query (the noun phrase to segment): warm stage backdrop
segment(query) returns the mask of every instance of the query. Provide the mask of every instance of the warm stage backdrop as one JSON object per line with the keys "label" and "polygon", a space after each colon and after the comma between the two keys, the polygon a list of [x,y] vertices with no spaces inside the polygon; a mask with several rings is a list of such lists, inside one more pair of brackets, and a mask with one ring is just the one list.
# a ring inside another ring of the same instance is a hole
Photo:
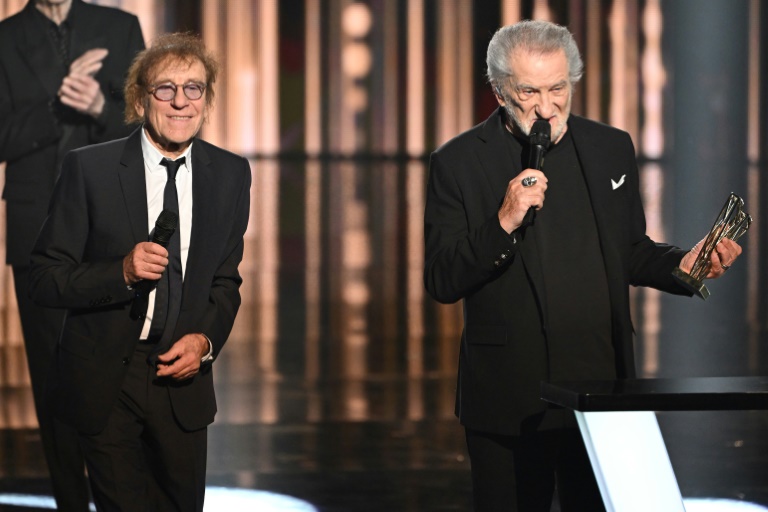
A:
{"label": "warm stage backdrop", "polygon": [[[224,60],[225,70],[218,86],[216,108],[203,134],[209,141],[250,157],[254,174],[251,224],[248,231],[243,308],[230,344],[259,339],[252,362],[266,375],[279,373],[280,365],[295,365],[310,378],[330,370],[349,376],[361,375],[380,365],[405,365],[410,376],[432,371],[450,374],[455,370],[460,306],[439,306],[426,298],[422,283],[422,223],[427,157],[436,146],[487,117],[496,103],[484,79],[485,48],[496,27],[525,18],[548,19],[568,26],[577,38],[585,63],[585,74],[575,93],[574,112],[620,127],[631,134],[638,152],[650,236],[690,247],[708,230],[730,191],[743,195],[756,222],[746,238],[747,256],[716,288],[706,308],[675,304],[667,306],[657,292],[644,290],[633,295],[641,371],[647,376],[745,373],[760,367],[767,355],[760,345],[768,311],[765,213],[767,196],[765,150],[768,144],[768,7],[758,0],[117,0],[93,2],[120,7],[139,16],[147,42],[163,31],[196,31]],[[25,386],[27,378],[9,268],[0,270],[0,386]],[[276,342],[287,326],[299,324],[306,343],[302,354],[282,354]],[[684,336],[693,343],[665,351],[659,332],[663,324],[669,340]],[[372,347],[368,332],[386,332],[395,341],[391,347]],[[26,3],[20,0],[0,0],[0,19],[15,13]],[[31,404],[24,413],[1,423],[35,424]],[[280,308],[293,293],[303,297],[299,308]],[[427,338],[441,344],[436,356],[424,355]],[[331,350],[320,345],[320,336],[336,340]],[[444,397],[450,410],[452,390]]]}

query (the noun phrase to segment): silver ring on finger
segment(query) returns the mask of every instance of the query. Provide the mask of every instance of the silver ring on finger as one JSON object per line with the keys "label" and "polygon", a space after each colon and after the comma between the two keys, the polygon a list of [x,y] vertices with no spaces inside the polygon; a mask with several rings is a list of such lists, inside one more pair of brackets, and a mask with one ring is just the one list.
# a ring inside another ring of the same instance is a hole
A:
{"label": "silver ring on finger", "polygon": [[538,179],[534,176],[527,176],[521,180],[521,183],[523,187],[530,187],[536,184]]}

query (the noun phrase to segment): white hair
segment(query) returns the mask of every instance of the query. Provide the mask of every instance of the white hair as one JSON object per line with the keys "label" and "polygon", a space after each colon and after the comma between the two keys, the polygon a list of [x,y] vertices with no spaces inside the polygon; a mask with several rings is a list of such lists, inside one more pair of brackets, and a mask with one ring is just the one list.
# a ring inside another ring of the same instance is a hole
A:
{"label": "white hair", "polygon": [[514,78],[514,74],[509,64],[510,57],[517,49],[542,54],[548,54],[563,50],[567,59],[569,70],[569,79],[572,85],[580,80],[583,70],[583,63],[576,43],[571,33],[564,27],[550,22],[538,20],[525,20],[515,24],[502,27],[496,31],[489,44],[487,51],[487,77],[489,82],[498,93],[501,83],[507,78]]}

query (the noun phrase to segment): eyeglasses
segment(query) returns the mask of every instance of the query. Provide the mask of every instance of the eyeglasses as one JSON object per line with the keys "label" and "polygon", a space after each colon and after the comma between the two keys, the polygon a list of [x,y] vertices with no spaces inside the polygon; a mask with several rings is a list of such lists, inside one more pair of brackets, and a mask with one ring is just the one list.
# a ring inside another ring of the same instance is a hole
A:
{"label": "eyeglasses", "polygon": [[174,99],[176,95],[178,87],[181,87],[187,99],[192,100],[199,100],[203,95],[206,88],[206,84],[197,82],[190,82],[180,85],[168,82],[152,86],[149,88],[149,92],[159,101],[170,101]]}

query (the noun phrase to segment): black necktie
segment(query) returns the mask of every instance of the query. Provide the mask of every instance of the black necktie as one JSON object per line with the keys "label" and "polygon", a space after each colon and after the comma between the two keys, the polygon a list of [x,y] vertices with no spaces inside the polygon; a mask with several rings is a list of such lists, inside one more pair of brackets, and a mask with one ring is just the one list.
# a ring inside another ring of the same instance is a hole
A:
{"label": "black necktie", "polygon": [[[168,266],[157,284],[154,310],[148,339],[158,343],[159,354],[171,346],[171,340],[180,309],[182,289],[182,276],[180,238],[181,218],[179,226],[171,237],[168,244],[169,260]],[[179,214],[179,206],[175,179],[178,169],[185,161],[185,156],[176,160],[163,159],[160,164],[167,168],[168,178],[164,190],[164,199],[163,208]]]}

